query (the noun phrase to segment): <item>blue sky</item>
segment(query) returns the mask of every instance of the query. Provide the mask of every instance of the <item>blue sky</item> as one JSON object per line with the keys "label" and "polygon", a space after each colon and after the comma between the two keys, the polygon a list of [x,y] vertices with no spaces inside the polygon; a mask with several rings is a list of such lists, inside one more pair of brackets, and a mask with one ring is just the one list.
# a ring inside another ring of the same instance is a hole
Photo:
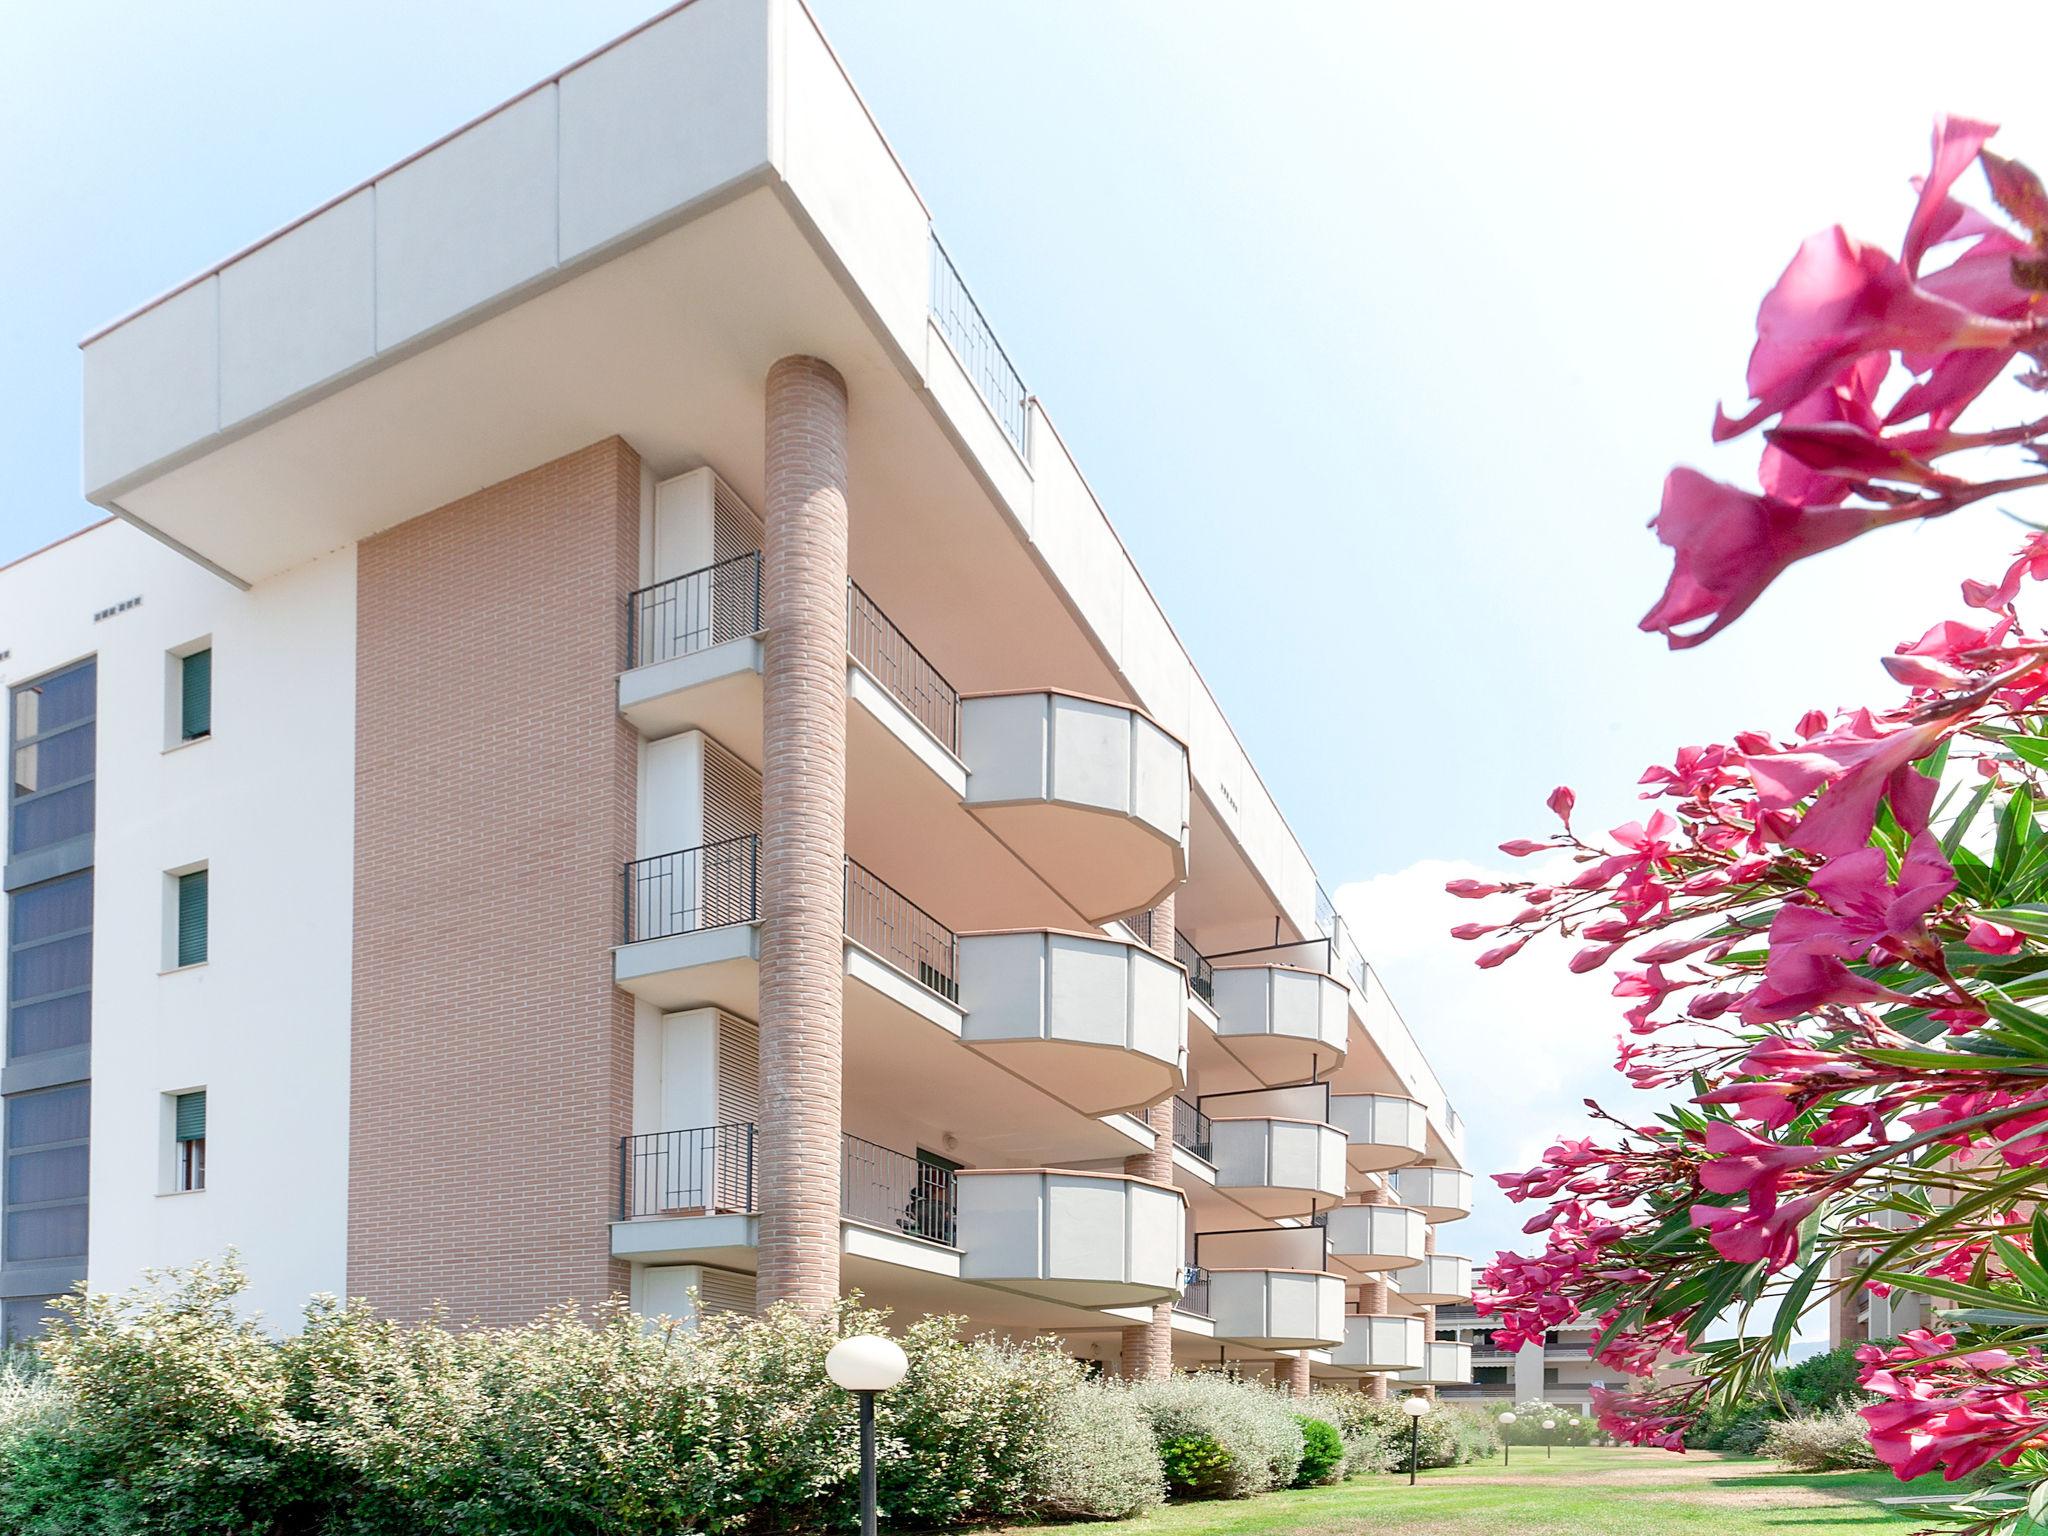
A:
{"label": "blue sky", "polygon": [[[2027,81],[1984,78],[2001,7],[1946,35],[1907,7],[1863,6],[1852,31],[1812,8],[1613,9],[1578,24],[1550,9],[1053,0],[817,0],[815,10],[931,207],[941,233],[1030,386],[1040,394],[1326,880],[1364,921],[1364,939],[1475,1127],[1474,1166],[1518,1163],[1607,1085],[1613,1014],[1600,989],[1531,963],[1472,974],[1433,892],[1447,872],[1499,863],[1494,844],[1545,826],[1541,797],[1558,781],[1577,785],[1588,823],[1629,820],[1639,768],[1675,746],[1882,692],[1874,657],[1953,608],[1956,578],[1991,570],[2014,534],[1987,509],[1949,527],[1893,532],[1795,575],[1728,635],[1680,657],[1634,631],[1666,568],[1644,526],[1675,458],[1746,478],[1755,445],[1705,451],[1714,400],[1737,397],[1755,303],[1804,233],[1831,221],[1894,242],[1936,109],[2002,118],[2004,151],[2048,161],[2048,110]],[[1,36],[15,68],[0,102],[0,293],[0,561],[92,518],[77,492],[78,337],[644,19],[655,0],[152,4],[76,1],[10,11]],[[1482,1254],[1509,1226],[1489,1210],[1456,1243]]]}

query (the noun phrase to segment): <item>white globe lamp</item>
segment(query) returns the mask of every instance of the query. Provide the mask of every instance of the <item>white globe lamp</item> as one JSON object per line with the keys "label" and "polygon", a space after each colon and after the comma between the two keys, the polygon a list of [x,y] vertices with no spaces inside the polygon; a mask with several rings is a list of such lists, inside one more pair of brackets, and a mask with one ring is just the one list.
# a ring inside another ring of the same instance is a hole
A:
{"label": "white globe lamp", "polygon": [[863,1334],[841,1340],[829,1350],[825,1363],[828,1376],[836,1385],[857,1395],[860,1404],[861,1502],[862,1536],[876,1536],[877,1508],[874,1403],[876,1394],[896,1387],[908,1370],[908,1359],[901,1347],[888,1337]]}

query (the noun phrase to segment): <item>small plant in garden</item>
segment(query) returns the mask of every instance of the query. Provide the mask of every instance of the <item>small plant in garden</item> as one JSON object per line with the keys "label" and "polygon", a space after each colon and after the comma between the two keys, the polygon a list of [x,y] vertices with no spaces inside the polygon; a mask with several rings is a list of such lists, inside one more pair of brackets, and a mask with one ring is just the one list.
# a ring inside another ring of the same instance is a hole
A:
{"label": "small plant in garden", "polygon": [[[1873,1398],[1853,1414],[1876,1457],[1903,1478],[2008,1466],[2014,1479],[1945,1516],[1971,1533],[2011,1532],[2048,1474],[2048,1072],[2048,637],[2025,626],[2029,584],[2048,576],[2048,531],[2034,530],[2005,571],[1962,585],[1963,614],[1906,637],[1883,664],[1903,696],[1683,749],[1642,776],[1654,810],[1601,836],[1584,830],[1570,789],[1549,798],[1561,830],[1502,850],[1538,862],[1531,878],[1452,882],[1453,895],[1513,903],[1510,915],[1453,930],[1490,943],[1478,964],[1500,965],[1541,933],[1574,940],[1573,971],[1614,966],[1626,1027],[1616,1064],[1637,1088],[1682,1092],[1682,1102],[1655,1116],[1596,1110],[1590,1134],[1558,1140],[1535,1169],[1498,1177],[1511,1198],[1541,1207],[1525,1226],[1542,1250],[1499,1255],[1480,1300],[1509,1350],[1579,1318],[1596,1322],[1595,1358],[1644,1387],[1596,1394],[1602,1427],[1626,1440],[1675,1447],[1701,1411],[1757,1391],[1801,1317],[1847,1286],[1904,1287],[1953,1309],[1944,1324],[1861,1350],[1854,1384]],[[1747,379],[1754,403],[1714,427],[1719,440],[1768,422],[1756,493],[1674,469],[1654,526],[1675,557],[1666,591],[1642,622],[1677,648],[1700,643],[1744,613],[1789,564],[1873,531],[2048,485],[2048,419],[2000,394],[1989,424],[1963,426],[1962,415],[2002,381],[2048,389],[2048,192],[2027,168],[1988,151],[1989,125],[1943,118],[1896,256],[1835,229],[1807,240],[1762,306]],[[1970,167],[1981,166],[1995,212],[1967,205],[1954,194]],[[1840,1414],[1797,1421],[1782,1443],[1839,1429]],[[1686,1382],[1650,1385],[1659,1363],[1689,1356]]]}
{"label": "small plant in garden", "polygon": [[1238,1464],[1233,1456],[1206,1434],[1181,1434],[1159,1441],[1158,1449],[1169,1493],[1178,1498],[1198,1498],[1226,1497],[1258,1490],[1240,1489],[1235,1477]]}
{"label": "small plant in garden", "polygon": [[1341,1435],[1333,1425],[1320,1419],[1305,1415],[1297,1415],[1297,1421],[1302,1431],[1304,1443],[1303,1455],[1292,1486],[1307,1487],[1337,1480],[1344,1474],[1346,1451]]}

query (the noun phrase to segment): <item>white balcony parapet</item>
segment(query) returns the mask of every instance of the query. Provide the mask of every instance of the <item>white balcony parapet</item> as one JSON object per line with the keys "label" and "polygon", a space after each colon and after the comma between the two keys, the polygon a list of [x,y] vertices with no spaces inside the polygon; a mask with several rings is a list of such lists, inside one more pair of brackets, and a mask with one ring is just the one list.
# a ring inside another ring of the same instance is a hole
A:
{"label": "white balcony parapet", "polygon": [[1419,1209],[1432,1222],[1439,1223],[1462,1219],[1470,1214],[1473,1200],[1473,1179],[1468,1171],[1437,1166],[1412,1166],[1392,1172],[1393,1195],[1400,1203]]}
{"label": "white balcony parapet", "polygon": [[1360,1172],[1379,1172],[1406,1166],[1421,1158],[1427,1150],[1428,1123],[1426,1105],[1404,1096],[1373,1094],[1333,1094],[1330,1099],[1329,1118],[1347,1133],[1349,1166]]}
{"label": "white balcony parapet", "polygon": [[1018,1293],[1082,1307],[1136,1306],[1178,1297],[1184,1285],[1185,1197],[1175,1188],[1124,1175],[1060,1169],[974,1170],[957,1174],[957,1241],[963,1253],[961,1277]]}
{"label": "white balcony parapet", "polygon": [[1472,1262],[1469,1258],[1451,1254],[1438,1253],[1427,1256],[1418,1267],[1404,1272],[1396,1278],[1403,1299],[1417,1305],[1444,1306],[1468,1302],[1473,1296]]}
{"label": "white balcony parapet", "polygon": [[1262,1081],[1288,1084],[1326,1075],[1344,1059],[1348,1028],[1348,989],[1337,979],[1318,971],[1276,965],[1215,968],[1212,986],[1219,1041]]}
{"label": "white balcony parapet", "polygon": [[1313,1203],[1318,1198],[1341,1199],[1345,1189],[1344,1135],[1336,1126],[1310,1120],[1270,1117],[1210,1118],[1210,1136],[1216,1188],[1257,1201],[1276,1201],[1293,1210]]}
{"label": "white balcony parapet", "polygon": [[1124,940],[1044,930],[962,936],[958,941],[959,1003],[964,1012],[961,1038],[975,1050],[1089,1116],[1144,1109],[1185,1086],[1187,1013],[1185,974],[1178,965],[1142,945]]}
{"label": "white balcony parapet", "polygon": [[1407,1271],[1425,1262],[1428,1222],[1419,1210],[1393,1205],[1346,1205],[1331,1208],[1324,1217],[1331,1258],[1348,1268],[1363,1272]]}
{"label": "white balcony parapet", "polygon": [[1050,690],[976,695],[961,700],[961,757],[969,771],[966,805],[995,835],[1090,921],[1103,921],[1149,908],[1186,878],[1189,794],[1186,747],[1134,707]]}
{"label": "white balcony parapet", "polygon": [[1421,1367],[1399,1372],[1400,1381],[1430,1385],[1468,1385],[1472,1379],[1472,1346],[1465,1343],[1430,1341],[1426,1345]]}
{"label": "white balcony parapet", "polygon": [[1344,1339],[1331,1353],[1331,1364],[1353,1369],[1380,1372],[1398,1372],[1419,1368],[1424,1362],[1425,1335],[1421,1317],[1350,1314],[1343,1319]]}
{"label": "white balcony parapet", "polygon": [[1342,1342],[1344,1281],[1339,1275],[1314,1271],[1234,1268],[1209,1270],[1210,1312],[1217,1339],[1263,1349],[1323,1348]]}

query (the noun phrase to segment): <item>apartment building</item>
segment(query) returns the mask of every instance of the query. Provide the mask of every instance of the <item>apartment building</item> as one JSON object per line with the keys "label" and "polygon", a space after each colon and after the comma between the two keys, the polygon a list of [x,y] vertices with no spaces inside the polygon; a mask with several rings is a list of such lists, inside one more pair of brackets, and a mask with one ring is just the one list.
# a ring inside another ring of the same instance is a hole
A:
{"label": "apartment building", "polygon": [[1615,1373],[1594,1361],[1588,1354],[1598,1331],[1589,1325],[1551,1329],[1542,1343],[1529,1343],[1514,1351],[1499,1349],[1493,1341],[1491,1320],[1481,1316],[1469,1305],[1439,1308],[1436,1318],[1438,1338],[1459,1343],[1470,1349],[1470,1380],[1440,1392],[1448,1400],[1495,1405],[1505,1409],[1517,1403],[1540,1401],[1584,1415],[1589,1411],[1592,1387],[1619,1384]]}
{"label": "apartment building", "polygon": [[1056,1334],[1109,1371],[1220,1365],[1287,1381],[1462,1383],[1470,1348],[1438,1339],[1433,1309],[1470,1297],[1471,1265],[1435,1241],[1472,1203],[1457,1113],[1054,430],[936,239],[927,210],[808,13],[796,0],[690,0],[86,340],[84,487],[113,518],[0,571],[0,669],[12,697],[3,1296],[10,1331],[31,1332],[49,1295],[239,1248],[257,1307],[283,1327],[315,1290],[500,1323],[614,1294],[673,1317],[859,1294],[904,1314],[959,1313],[973,1329]]}

